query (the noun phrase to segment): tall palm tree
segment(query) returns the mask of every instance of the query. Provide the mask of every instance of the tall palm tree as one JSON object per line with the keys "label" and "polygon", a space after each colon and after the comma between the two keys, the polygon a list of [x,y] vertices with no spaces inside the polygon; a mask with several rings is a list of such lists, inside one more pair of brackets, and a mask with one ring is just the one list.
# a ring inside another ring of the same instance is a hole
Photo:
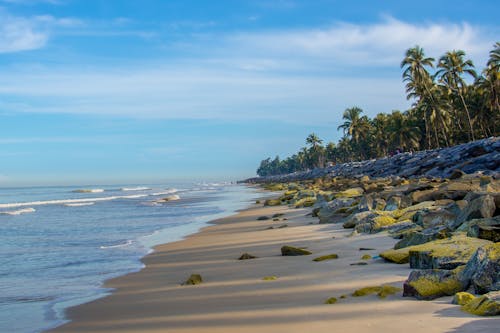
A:
{"label": "tall palm tree", "polygon": [[323,140],[320,139],[315,133],[311,133],[306,139],[306,144],[310,145],[312,148],[316,148],[320,145],[322,144]]}
{"label": "tall palm tree", "polygon": [[464,92],[467,86],[463,76],[465,73],[471,76],[475,79],[477,75],[474,69],[473,62],[469,59],[465,60],[465,52],[461,50],[447,51],[439,60],[437,67],[439,68],[435,76],[449,89],[459,97],[462,105],[466,114],[469,127],[469,139],[475,140],[471,117],[470,113],[464,98]]}
{"label": "tall palm tree", "polygon": [[363,112],[362,108],[356,107],[352,107],[346,109],[343,114],[344,123],[337,128],[339,129],[343,129],[344,135],[351,139],[353,146],[353,150],[357,152],[360,158],[366,158],[367,153],[365,148],[366,144],[362,144],[367,138],[369,134],[370,130],[370,122],[366,116],[360,116]]}
{"label": "tall palm tree", "polygon": [[[407,99],[417,99],[416,106],[426,97],[430,102],[430,105],[435,107],[437,104],[431,91],[434,84],[432,78],[427,68],[433,68],[434,58],[425,56],[424,49],[417,45],[416,46],[407,50],[404,58],[400,65],[403,70],[403,80],[406,84]],[[428,148],[431,148],[431,120],[427,111],[423,114]]]}
{"label": "tall palm tree", "polygon": [[407,113],[402,113],[399,111],[393,111],[389,118],[389,123],[388,130],[391,141],[394,148],[400,148],[404,150],[412,150],[418,148],[419,136],[419,130]]}

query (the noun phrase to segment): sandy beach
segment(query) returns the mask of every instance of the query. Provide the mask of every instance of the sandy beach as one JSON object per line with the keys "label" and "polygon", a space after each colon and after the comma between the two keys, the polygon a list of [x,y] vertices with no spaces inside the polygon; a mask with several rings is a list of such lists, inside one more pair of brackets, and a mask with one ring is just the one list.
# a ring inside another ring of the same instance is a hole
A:
{"label": "sandy beach", "polygon": [[[265,207],[255,204],[233,216],[215,221],[209,226],[181,241],[156,247],[155,252],[142,259],[146,267],[141,271],[108,281],[105,286],[116,289],[110,296],[69,309],[67,315],[71,322],[49,332],[273,332],[423,332],[498,332],[500,318],[483,318],[464,313],[446,297],[433,301],[418,301],[412,298],[403,298],[400,293],[380,299],[375,295],[360,297],[350,296],[356,289],[385,284],[401,287],[410,272],[409,266],[388,263],[377,257],[379,252],[391,248],[396,241],[383,233],[350,237],[351,230],[344,230],[341,224],[317,224],[317,218],[308,217],[309,209],[296,209],[285,207]],[[307,248],[313,255],[289,257],[281,257],[280,248],[285,245]],[[201,275],[204,283],[197,285],[181,285],[193,272]],[[319,262],[311,261],[317,256],[338,253],[339,259]],[[261,216],[271,216],[277,213],[285,214],[277,221],[256,219]],[[236,260],[245,251],[259,258],[250,260]],[[338,299],[337,304],[323,304],[330,296]],[[370,254],[375,259],[361,260],[364,254]],[[275,280],[262,280],[268,276],[276,276]],[[366,261],[367,265],[350,265]],[[374,249],[360,251],[360,247]]]}

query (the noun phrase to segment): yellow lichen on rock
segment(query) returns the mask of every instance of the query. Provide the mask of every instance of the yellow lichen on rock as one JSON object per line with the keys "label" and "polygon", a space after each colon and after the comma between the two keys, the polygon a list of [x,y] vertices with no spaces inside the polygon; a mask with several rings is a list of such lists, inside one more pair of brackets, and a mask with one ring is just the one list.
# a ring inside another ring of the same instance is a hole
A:
{"label": "yellow lichen on rock", "polygon": [[330,255],[326,255],[318,257],[314,259],[312,261],[319,262],[327,260],[338,259],[338,255],[336,254],[328,254]]}
{"label": "yellow lichen on rock", "polygon": [[457,277],[455,273],[446,278],[441,280],[436,276],[431,275],[427,276],[423,276],[417,280],[408,282],[408,283],[418,294],[421,298],[425,299],[431,297],[435,295],[453,295],[459,291],[463,290],[463,286]]}
{"label": "yellow lichen on rock", "polygon": [[272,281],[277,280],[277,277],[275,276],[265,276],[267,277],[263,277],[262,280],[267,281]]}
{"label": "yellow lichen on rock", "polygon": [[337,302],[337,298],[333,297],[330,298],[325,301],[325,304],[335,304]]}
{"label": "yellow lichen on rock", "polygon": [[467,292],[457,292],[454,296],[454,297],[452,301],[453,304],[461,305],[462,306],[467,304],[471,301],[476,298],[475,296]]}
{"label": "yellow lichen on rock", "polygon": [[317,199],[315,198],[317,197],[306,197],[295,202],[294,206],[297,208],[305,207],[309,207],[313,206]]}
{"label": "yellow lichen on rock", "polygon": [[405,248],[401,249],[395,250],[388,250],[381,253],[379,255],[386,260],[397,264],[404,264],[409,262],[409,251],[405,251]]}
{"label": "yellow lichen on rock", "polygon": [[369,255],[367,254],[366,254],[362,256],[361,259],[362,260],[369,260],[373,258]]}
{"label": "yellow lichen on rock", "polygon": [[366,296],[372,294],[376,294],[381,298],[385,298],[389,295],[392,295],[403,290],[400,288],[388,285],[383,285],[381,286],[375,286],[365,287],[357,290],[353,292],[352,296],[357,297]]}
{"label": "yellow lichen on rock", "polygon": [[380,228],[382,227],[391,225],[395,223],[396,221],[397,220],[390,216],[378,216],[373,219],[374,223],[375,223],[374,228]]}
{"label": "yellow lichen on rock", "polygon": [[482,316],[491,316],[500,315],[500,304],[497,300],[490,298],[488,294],[475,298],[469,302],[465,305],[461,307],[462,310],[471,314]]}

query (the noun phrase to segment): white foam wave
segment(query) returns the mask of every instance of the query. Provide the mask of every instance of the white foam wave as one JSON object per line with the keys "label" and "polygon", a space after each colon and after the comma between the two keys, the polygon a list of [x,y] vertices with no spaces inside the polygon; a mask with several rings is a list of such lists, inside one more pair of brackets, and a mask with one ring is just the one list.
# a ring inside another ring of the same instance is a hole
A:
{"label": "white foam wave", "polygon": [[22,209],[11,211],[6,211],[0,212],[0,214],[7,215],[20,215],[26,213],[31,213],[37,211],[33,208],[24,208],[26,209]]}
{"label": "white foam wave", "polygon": [[134,242],[131,240],[127,240],[125,243],[113,245],[107,246],[100,246],[100,249],[104,249],[117,248],[129,246]]}
{"label": "white foam wave", "polygon": [[131,187],[129,188],[125,187],[120,189],[122,191],[140,191],[151,190],[151,188],[147,187]]}
{"label": "white foam wave", "polygon": [[131,199],[145,197],[149,195],[145,194],[139,194],[141,195],[117,196],[102,197],[92,198],[68,199],[51,200],[43,201],[26,202],[16,203],[12,203],[0,204],[0,208],[11,208],[31,206],[50,205],[64,204],[81,203],[87,203],[94,202],[107,201],[119,199]]}
{"label": "white foam wave", "polygon": [[175,189],[175,188],[171,189],[165,191],[153,193],[150,195],[155,196],[164,195],[177,193],[180,190]]}
{"label": "white foam wave", "polygon": [[104,192],[104,189],[77,189],[72,191],[72,192],[77,193],[100,193]]}
{"label": "white foam wave", "polygon": [[88,206],[93,205],[96,203],[94,202],[79,202],[75,203],[67,203],[63,205],[69,207],[73,207]]}

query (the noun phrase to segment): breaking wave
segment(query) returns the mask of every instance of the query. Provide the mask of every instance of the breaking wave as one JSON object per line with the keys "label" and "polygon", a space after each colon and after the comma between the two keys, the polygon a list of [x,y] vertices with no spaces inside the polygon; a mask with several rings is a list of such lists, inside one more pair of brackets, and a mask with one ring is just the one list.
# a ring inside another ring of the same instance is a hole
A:
{"label": "breaking wave", "polygon": [[37,211],[33,208],[23,208],[25,209],[21,209],[12,211],[4,211],[0,212],[0,214],[7,215],[20,215],[26,213],[31,213]]}

